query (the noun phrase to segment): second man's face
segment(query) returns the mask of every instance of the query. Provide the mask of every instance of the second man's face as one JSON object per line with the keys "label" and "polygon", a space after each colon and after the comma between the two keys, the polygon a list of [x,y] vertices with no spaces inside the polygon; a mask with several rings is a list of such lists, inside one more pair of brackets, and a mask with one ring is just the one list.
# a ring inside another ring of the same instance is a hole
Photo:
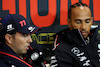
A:
{"label": "second man's face", "polygon": [[72,8],[71,14],[71,18],[70,20],[69,18],[68,25],[70,28],[70,30],[75,29],[79,29],[83,37],[86,38],[90,32],[91,26],[93,22],[93,18],[91,16],[91,12],[89,8],[87,7],[79,6],[81,7]]}
{"label": "second man's face", "polygon": [[32,43],[32,40],[30,34],[23,34],[18,32],[15,34],[15,38],[12,39],[12,44],[11,48],[15,51],[16,54],[21,55],[27,53],[28,48],[29,50],[30,43]]}

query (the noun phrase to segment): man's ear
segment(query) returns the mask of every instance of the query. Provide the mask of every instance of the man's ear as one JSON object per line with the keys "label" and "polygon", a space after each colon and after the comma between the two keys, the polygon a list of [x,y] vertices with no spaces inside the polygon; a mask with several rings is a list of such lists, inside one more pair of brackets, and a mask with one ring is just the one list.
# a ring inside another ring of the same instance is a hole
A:
{"label": "man's ear", "polygon": [[71,23],[69,17],[67,20],[69,28],[71,27]]}
{"label": "man's ear", "polygon": [[12,42],[12,36],[10,34],[6,34],[5,37],[6,43],[11,44]]}
{"label": "man's ear", "polygon": [[93,25],[93,16],[91,19]]}

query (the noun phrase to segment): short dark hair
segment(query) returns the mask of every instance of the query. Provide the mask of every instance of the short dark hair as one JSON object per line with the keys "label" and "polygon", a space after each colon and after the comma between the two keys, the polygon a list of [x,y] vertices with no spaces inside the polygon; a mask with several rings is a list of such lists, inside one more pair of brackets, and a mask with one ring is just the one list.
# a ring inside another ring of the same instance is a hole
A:
{"label": "short dark hair", "polygon": [[8,34],[13,35],[11,36],[15,37],[16,31],[12,32],[10,32],[5,34],[1,34],[0,37],[0,42],[5,42],[5,35]]}
{"label": "short dark hair", "polygon": [[77,3],[76,3],[72,5],[71,5],[68,11],[68,18],[71,19],[71,12],[72,8],[74,8],[82,6],[88,7],[90,7],[85,4],[81,2]]}

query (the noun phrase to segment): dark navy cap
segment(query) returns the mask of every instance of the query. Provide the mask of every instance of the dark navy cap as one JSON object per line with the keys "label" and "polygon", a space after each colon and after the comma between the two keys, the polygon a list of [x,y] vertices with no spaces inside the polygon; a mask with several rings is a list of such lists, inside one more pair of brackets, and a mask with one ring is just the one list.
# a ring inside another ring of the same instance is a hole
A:
{"label": "dark navy cap", "polygon": [[2,30],[1,28],[0,31],[4,31],[2,32],[7,33],[15,31],[26,34],[31,34],[35,32],[40,28],[32,25],[31,26],[28,20],[24,17],[22,15],[16,14],[10,14],[6,16],[2,19],[2,24],[1,22],[2,28],[1,26]]}

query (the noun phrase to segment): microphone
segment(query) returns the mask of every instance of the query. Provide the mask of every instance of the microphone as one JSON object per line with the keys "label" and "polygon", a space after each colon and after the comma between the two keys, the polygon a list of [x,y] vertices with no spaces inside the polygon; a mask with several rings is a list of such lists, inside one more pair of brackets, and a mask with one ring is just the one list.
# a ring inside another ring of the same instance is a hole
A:
{"label": "microphone", "polygon": [[29,57],[24,57],[24,60],[33,66],[36,66],[45,67],[44,63],[44,59],[43,54],[42,52],[37,50],[38,49],[34,49],[29,51],[28,50],[27,56]]}

